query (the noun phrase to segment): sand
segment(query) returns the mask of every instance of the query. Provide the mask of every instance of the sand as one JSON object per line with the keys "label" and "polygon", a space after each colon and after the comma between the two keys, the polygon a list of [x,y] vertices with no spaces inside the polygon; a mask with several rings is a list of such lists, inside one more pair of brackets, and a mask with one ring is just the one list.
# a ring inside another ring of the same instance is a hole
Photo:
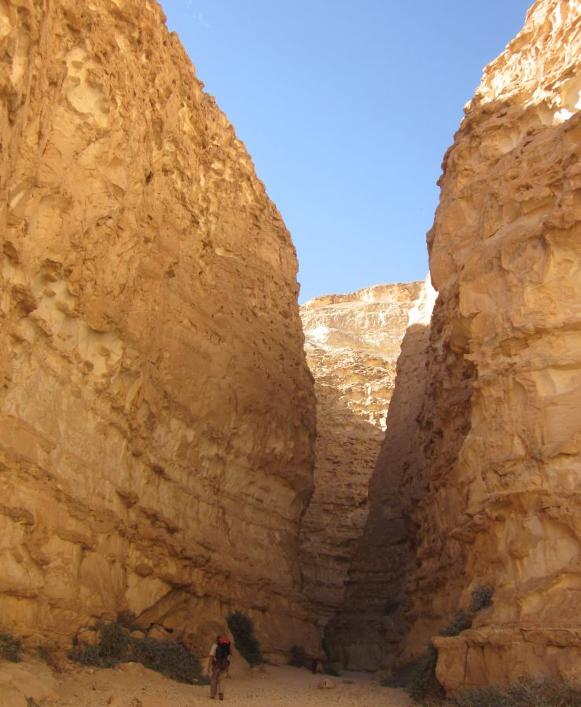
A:
{"label": "sand", "polygon": [[[289,667],[268,667],[263,672],[255,672],[242,677],[235,677],[225,681],[225,703],[239,706],[268,707],[327,707],[411,707],[414,703],[401,691],[383,687],[367,675],[349,674],[339,678],[328,678],[335,686],[331,689],[316,689],[323,676],[315,676],[306,670]],[[136,664],[125,664],[116,669],[106,670],[84,668],[59,676],[57,686],[53,697],[42,701],[42,706],[59,707],[103,707],[194,707],[200,705],[219,704],[219,700],[212,703],[209,698],[209,687],[194,687],[173,682]]]}

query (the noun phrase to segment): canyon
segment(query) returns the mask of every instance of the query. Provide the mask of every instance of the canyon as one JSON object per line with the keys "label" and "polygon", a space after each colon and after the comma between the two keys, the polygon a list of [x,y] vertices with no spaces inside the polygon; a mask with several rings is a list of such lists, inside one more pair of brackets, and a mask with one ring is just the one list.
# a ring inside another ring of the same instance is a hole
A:
{"label": "canyon", "polygon": [[252,617],[266,660],[285,663],[293,645],[345,667],[390,675],[434,646],[436,677],[446,692],[515,681],[525,674],[581,685],[581,626],[577,607],[581,589],[581,164],[581,1],[535,0],[522,30],[485,72],[443,163],[440,201],[428,239],[430,274],[425,282],[384,285],[317,298],[299,308],[296,253],[282,218],[259,180],[245,147],[202,83],[155,0],[0,1],[0,631],[22,638],[26,647],[68,651],[75,640],[93,641],[97,624],[126,616],[147,635],[182,642],[200,656],[236,609]]}

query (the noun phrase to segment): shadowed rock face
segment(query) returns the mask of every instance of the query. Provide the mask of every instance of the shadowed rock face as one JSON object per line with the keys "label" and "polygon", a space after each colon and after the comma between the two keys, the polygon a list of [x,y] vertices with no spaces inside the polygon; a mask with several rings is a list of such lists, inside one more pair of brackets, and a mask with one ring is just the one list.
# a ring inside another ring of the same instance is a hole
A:
{"label": "shadowed rock face", "polygon": [[298,522],[312,489],[314,395],[305,360],[297,303],[296,258],[288,232],[255,173],[250,158],[223,114],[203,89],[176,36],[167,32],[159,6],[150,0],[36,2],[9,0],[0,3],[0,175],[1,183],[0,414],[1,534],[0,627],[34,641],[68,642],[75,630],[128,609],[145,625],[158,622],[195,645],[216,629],[211,622],[238,608],[251,614],[266,653],[297,643],[314,648],[317,637],[298,597]]}
{"label": "shadowed rock face", "polygon": [[301,532],[301,562],[307,596],[315,603],[318,615],[326,621],[343,600],[347,571],[363,529],[367,515],[367,487],[382,441],[386,415],[393,391],[396,363],[410,308],[418,293],[421,283],[376,286],[350,294],[319,297],[303,306],[301,312],[306,340],[307,360],[314,377],[317,402],[317,420],[315,492],[304,519]]}
{"label": "shadowed rock face", "polygon": [[413,517],[418,502],[426,492],[425,460],[417,429],[417,420],[421,413],[426,396],[426,370],[429,354],[430,319],[436,293],[428,280],[423,286],[406,319],[406,328],[397,365],[395,384],[387,417],[387,430],[374,462],[374,470],[369,482],[369,515],[359,537],[349,570],[344,599],[327,628],[328,648],[334,658],[352,670],[375,670],[389,665],[397,654],[397,647],[405,631],[403,612],[405,607],[404,587],[408,572],[413,565]]}

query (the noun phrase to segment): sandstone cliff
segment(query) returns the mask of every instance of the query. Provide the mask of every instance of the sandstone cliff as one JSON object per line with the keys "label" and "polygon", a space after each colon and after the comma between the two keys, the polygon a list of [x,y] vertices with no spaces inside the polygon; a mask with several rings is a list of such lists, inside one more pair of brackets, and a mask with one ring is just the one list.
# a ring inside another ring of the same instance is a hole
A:
{"label": "sandstone cliff", "polygon": [[[580,681],[581,629],[577,600],[581,589],[581,517],[579,473],[581,446],[581,186],[579,152],[581,145],[581,4],[576,0],[539,0],[529,12],[524,30],[488,68],[444,163],[441,200],[429,238],[431,275],[439,296],[431,327],[424,403],[411,434],[422,454],[409,466],[407,484],[419,483],[417,510],[405,534],[387,502],[383,505],[387,521],[373,541],[388,554],[383,566],[400,564],[402,552],[407,555],[405,623],[397,615],[401,593],[385,594],[385,641],[394,640],[408,657],[416,654],[469,604],[473,591],[484,585],[494,589],[493,605],[479,613],[471,629],[455,637],[437,637],[439,679],[449,691],[462,686],[514,680],[524,673]],[[375,490],[379,495],[399,473],[399,461],[383,457]],[[382,590],[392,582],[385,574],[363,578],[368,597],[376,579]],[[397,536],[412,539],[407,546],[397,547]],[[383,660],[381,643],[375,663]],[[397,414],[393,400],[389,415]]]}
{"label": "sandstone cliff", "polygon": [[[418,556],[420,568],[411,581],[413,626],[408,646],[413,649],[445,618],[469,603],[471,592],[481,584],[494,587],[494,605],[478,617],[473,628],[456,638],[438,639],[438,676],[446,688],[516,679],[522,673],[580,681],[581,627],[577,598],[581,589],[581,502],[579,476],[581,449],[581,118],[581,2],[558,0],[540,0],[530,9],[524,29],[497,60],[488,67],[444,165],[441,200],[430,240],[432,278],[439,292],[444,323],[434,343],[457,373],[456,384],[449,389],[433,387],[441,371],[434,370],[429,382],[438,400],[424,424],[429,446],[430,488],[421,513]],[[450,464],[441,464],[451,449]]]}
{"label": "sandstone cliff", "polygon": [[212,98],[205,94],[176,36],[167,32],[161,10],[153,0],[54,1],[6,0],[0,3],[0,239],[2,243],[0,329],[0,627],[35,643],[68,643],[76,630],[123,611],[134,612],[143,626],[157,624],[203,650],[219,619],[235,608],[249,612],[267,653],[298,643],[314,647],[318,638],[298,598],[298,522],[311,492],[314,401],[311,379],[305,364],[297,300],[296,259],[288,232],[257,178],[248,154]]}
{"label": "sandstone cliff", "polygon": [[343,599],[346,574],[367,517],[367,488],[383,436],[387,411],[393,391],[396,363],[411,304],[417,295],[420,283],[375,286],[347,295],[333,295],[316,298],[300,308],[306,340],[307,361],[314,377],[317,402],[317,433],[315,449],[315,491],[302,525],[301,536],[302,565],[306,594],[316,607],[317,613],[324,621],[330,617]]}

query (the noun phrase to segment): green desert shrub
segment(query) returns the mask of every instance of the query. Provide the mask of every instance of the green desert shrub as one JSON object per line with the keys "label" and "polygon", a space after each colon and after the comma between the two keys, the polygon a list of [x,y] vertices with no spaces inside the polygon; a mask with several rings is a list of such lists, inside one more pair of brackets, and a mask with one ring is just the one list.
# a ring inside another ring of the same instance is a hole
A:
{"label": "green desert shrub", "polygon": [[104,668],[109,668],[123,662],[137,662],[174,680],[190,684],[201,684],[207,681],[203,676],[199,659],[182,644],[172,641],[164,641],[147,637],[135,638],[128,635],[128,629],[123,627],[120,621],[99,625],[99,642],[95,645],[80,645],[76,642],[70,657],[81,664]]}
{"label": "green desert shrub", "polygon": [[130,641],[133,660],[142,664],[147,668],[158,672],[175,681],[191,684],[198,684],[206,682],[198,658],[182,644],[176,642],[145,638],[141,639],[135,639],[131,638]]}
{"label": "green desert shrub", "polygon": [[[435,672],[437,661],[437,650],[431,643],[427,650],[413,661],[397,669],[393,677],[382,684],[404,688],[414,699],[426,701],[431,700],[440,700],[443,696],[443,691],[436,678]],[[469,609],[461,609],[449,624],[440,630],[439,635],[445,637],[453,637],[470,628],[477,613],[492,604],[493,588],[486,585],[482,585],[473,590]],[[502,707],[503,703],[489,703],[496,706]],[[467,703],[462,707],[469,707]]]}
{"label": "green desert shrub", "polygon": [[237,611],[229,615],[227,619],[228,626],[233,636],[236,647],[240,653],[251,666],[258,665],[264,663],[259,643],[254,634],[254,626],[252,621],[247,615],[240,611]]}
{"label": "green desert shrub", "polygon": [[561,682],[539,681],[523,679],[505,688],[495,687],[493,686],[465,691],[449,703],[458,707],[581,707],[581,691],[572,688],[566,684]]}
{"label": "green desert shrub", "polygon": [[453,637],[458,635],[463,631],[471,627],[473,618],[471,613],[461,610],[456,615],[452,621],[447,626],[440,630],[439,635],[445,637]]}
{"label": "green desert shrub", "polygon": [[445,695],[436,678],[435,673],[437,658],[436,648],[430,644],[422,654],[412,661],[396,669],[391,678],[386,679],[382,684],[391,687],[399,687],[405,689],[414,700],[423,700],[441,698]]}
{"label": "green desert shrub", "polygon": [[470,610],[474,614],[475,614],[482,610],[491,606],[492,604],[492,599],[494,591],[492,587],[488,585],[481,585],[473,589]]}
{"label": "green desert shrub", "polygon": [[76,641],[70,656],[70,657],[81,664],[104,668],[109,668],[121,662],[127,657],[129,646],[129,638],[125,633],[122,626],[117,622],[99,624],[99,642],[95,645],[80,645]]}
{"label": "green desert shrub", "polygon": [[7,633],[0,633],[0,658],[12,662],[21,662],[21,656],[22,646],[20,640]]}
{"label": "green desert shrub", "polygon": [[303,646],[294,644],[290,649],[288,663],[290,666],[302,668],[308,666],[308,657],[306,652]]}
{"label": "green desert shrub", "polygon": [[461,632],[470,628],[477,613],[492,605],[493,588],[487,585],[480,585],[473,590],[471,600],[470,606],[468,610],[460,610],[456,615],[450,624],[441,630],[439,635],[446,637],[458,636]]}

